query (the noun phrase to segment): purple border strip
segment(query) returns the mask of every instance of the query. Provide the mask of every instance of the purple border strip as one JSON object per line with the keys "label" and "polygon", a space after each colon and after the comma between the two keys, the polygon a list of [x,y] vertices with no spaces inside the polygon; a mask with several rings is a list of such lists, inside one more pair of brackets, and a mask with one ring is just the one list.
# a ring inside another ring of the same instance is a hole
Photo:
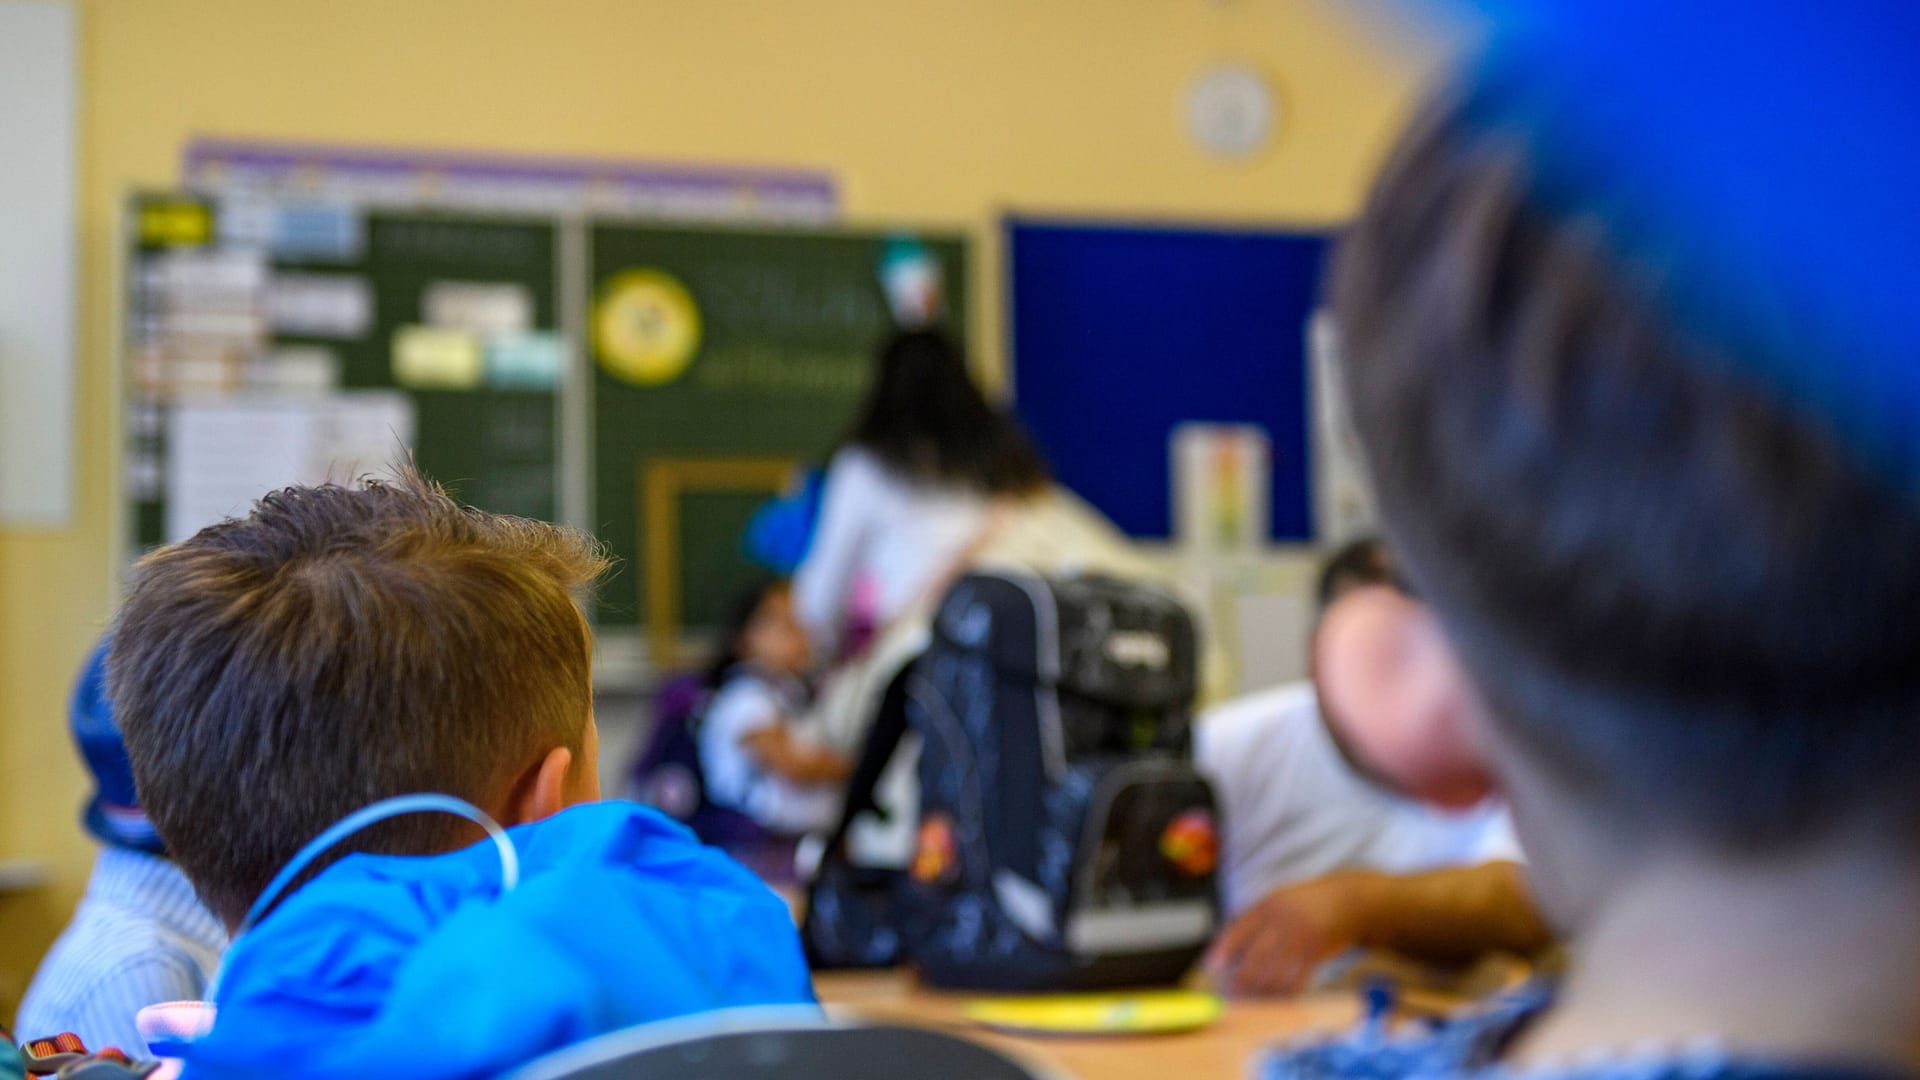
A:
{"label": "purple border strip", "polygon": [[743,186],[790,196],[810,196],[838,206],[838,184],[829,173],[794,169],[670,164],[623,159],[498,154],[458,151],[405,150],[364,146],[195,136],[188,143],[181,162],[184,179],[209,166],[227,165],[277,177],[316,167],[351,175],[404,176],[411,173],[436,173],[451,179],[604,183],[643,187],[738,189]]}

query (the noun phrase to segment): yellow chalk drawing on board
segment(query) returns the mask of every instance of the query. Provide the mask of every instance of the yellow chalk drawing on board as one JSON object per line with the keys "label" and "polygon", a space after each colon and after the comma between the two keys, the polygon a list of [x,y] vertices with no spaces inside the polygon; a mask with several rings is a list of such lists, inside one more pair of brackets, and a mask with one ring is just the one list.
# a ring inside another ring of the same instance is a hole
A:
{"label": "yellow chalk drawing on board", "polygon": [[657,270],[645,269],[624,272],[614,277],[602,291],[593,316],[593,334],[599,363],[611,374],[640,386],[656,386],[673,381],[688,369],[700,342],[702,328],[699,310],[691,294],[676,278]]}

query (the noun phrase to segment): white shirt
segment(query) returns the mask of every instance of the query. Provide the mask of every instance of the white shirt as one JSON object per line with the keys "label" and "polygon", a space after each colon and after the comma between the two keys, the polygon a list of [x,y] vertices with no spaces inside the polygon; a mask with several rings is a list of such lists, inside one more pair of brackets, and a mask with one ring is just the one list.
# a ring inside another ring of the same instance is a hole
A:
{"label": "white shirt", "polygon": [[1458,813],[1434,809],[1390,793],[1357,774],[1341,754],[1322,720],[1311,684],[1295,683],[1236,699],[1204,713],[1195,724],[1197,766],[1214,782],[1221,811],[1225,853],[1222,863],[1222,898],[1229,915],[1235,915],[1277,888],[1346,868],[1367,868],[1390,873],[1404,873],[1522,858],[1505,808],[1492,803]]}
{"label": "white shirt", "polygon": [[47,1038],[71,1030],[91,1051],[116,1046],[138,1059],[147,1055],[147,1044],[134,1023],[138,1010],[152,1004],[202,998],[227,945],[227,934],[214,915],[200,904],[190,883],[173,863],[149,854],[109,847],[99,853],[86,891],[70,923],[42,961],[20,1007],[15,1031],[21,1039]]}
{"label": "white shirt", "polygon": [[813,741],[810,733],[795,721],[801,704],[799,688],[788,680],[776,680],[745,666],[736,669],[710,702],[699,724],[699,755],[708,798],[717,804],[738,810],[774,832],[789,836],[830,830],[837,822],[843,792],[840,785],[801,785],[766,771],[740,742],[754,732],[785,724],[799,742]]}
{"label": "white shirt", "polygon": [[793,577],[795,613],[822,656],[830,654],[843,624],[856,581],[871,580],[876,590],[876,617],[883,628],[922,597],[980,535],[987,517],[989,499],[974,491],[916,484],[892,472],[870,453],[855,446],[836,453],[827,473],[819,521],[807,555]]}

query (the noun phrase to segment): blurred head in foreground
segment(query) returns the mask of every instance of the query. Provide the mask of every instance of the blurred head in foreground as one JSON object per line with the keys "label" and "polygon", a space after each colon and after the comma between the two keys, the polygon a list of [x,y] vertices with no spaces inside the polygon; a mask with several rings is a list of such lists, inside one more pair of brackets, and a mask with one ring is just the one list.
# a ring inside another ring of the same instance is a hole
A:
{"label": "blurred head in foreground", "polygon": [[1492,782],[1458,692],[1457,667],[1429,609],[1407,589],[1384,542],[1371,537],[1347,544],[1324,565],[1317,590],[1321,613],[1313,637],[1310,661],[1321,712],[1336,744],[1356,769],[1383,786],[1422,801],[1454,809],[1474,806],[1491,794]]}
{"label": "blurred head in foreground", "polygon": [[[1575,930],[1607,906],[1615,886],[1669,863],[1752,869],[1842,850],[1911,867],[1920,833],[1920,788],[1910,776],[1920,746],[1920,518],[1914,471],[1845,427],[1847,393],[1871,391],[1873,372],[1860,363],[1861,387],[1845,382],[1856,358],[1802,310],[1791,276],[1751,275],[1712,289],[1686,274],[1725,265],[1701,254],[1685,223],[1637,211],[1605,179],[1568,180],[1567,156],[1527,124],[1541,113],[1511,107],[1523,94],[1497,70],[1428,109],[1403,139],[1342,250],[1334,293],[1349,356],[1346,384],[1394,553],[1435,617],[1412,624],[1400,646],[1424,656],[1424,706],[1470,725],[1512,803],[1544,902]],[[1802,392],[1794,365],[1819,367],[1822,393]],[[1382,595],[1372,617],[1390,619],[1395,598]]]}

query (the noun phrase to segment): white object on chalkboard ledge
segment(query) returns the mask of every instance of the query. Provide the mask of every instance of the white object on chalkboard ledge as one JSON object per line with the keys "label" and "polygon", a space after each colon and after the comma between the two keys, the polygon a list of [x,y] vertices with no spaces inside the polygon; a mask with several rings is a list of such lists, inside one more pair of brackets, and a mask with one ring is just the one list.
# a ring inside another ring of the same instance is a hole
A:
{"label": "white object on chalkboard ledge", "polygon": [[1278,106],[1271,85],[1261,73],[1249,65],[1238,63],[1218,63],[1203,71],[1189,87],[1186,104],[1186,119],[1189,133],[1206,151],[1225,158],[1245,158],[1269,144],[1278,120]]}

